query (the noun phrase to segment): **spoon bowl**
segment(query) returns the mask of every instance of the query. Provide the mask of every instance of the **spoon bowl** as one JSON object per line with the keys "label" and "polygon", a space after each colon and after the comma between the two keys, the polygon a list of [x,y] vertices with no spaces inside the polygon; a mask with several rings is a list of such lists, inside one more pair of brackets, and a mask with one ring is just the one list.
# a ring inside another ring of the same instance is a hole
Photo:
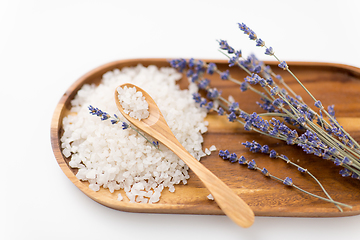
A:
{"label": "spoon bowl", "polygon": [[[156,139],[172,151],[187,164],[190,169],[196,174],[210,192],[218,205],[227,216],[240,226],[246,228],[251,226],[254,221],[254,214],[251,208],[223,182],[202,164],[191,155],[179,142],[173,134],[157,105],[148,93],[135,85],[127,83],[117,87],[115,91],[115,101],[119,110],[125,118],[139,129]],[[139,120],[131,117],[125,113],[123,108],[120,103],[117,89],[120,88],[126,87],[131,88],[135,87],[137,91],[141,91],[149,106],[148,110],[150,114],[148,118]]]}

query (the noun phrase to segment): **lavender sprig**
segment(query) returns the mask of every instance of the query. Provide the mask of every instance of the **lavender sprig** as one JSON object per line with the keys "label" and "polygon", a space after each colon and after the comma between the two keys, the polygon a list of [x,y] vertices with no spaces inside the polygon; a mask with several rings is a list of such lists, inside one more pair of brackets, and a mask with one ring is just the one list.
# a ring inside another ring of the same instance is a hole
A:
{"label": "lavender sprig", "polygon": [[113,116],[91,105],[89,105],[88,108],[90,112],[90,114],[95,115],[101,118],[102,121],[106,120],[110,120],[112,124],[116,124],[121,123],[121,126],[123,130],[130,128],[137,132],[138,134],[144,138],[152,145],[157,149],[161,151],[159,146],[159,142],[157,141],[151,141],[135,127],[123,121],[122,123],[121,121],[115,113]]}
{"label": "lavender sprig", "polygon": [[260,168],[256,163],[254,159],[250,161],[246,160],[247,159],[243,156],[239,157],[234,153],[230,154],[228,150],[219,150],[219,155],[222,159],[227,160],[228,160],[232,163],[239,163],[239,165],[245,165],[251,170],[259,171],[265,176],[270,178],[281,182],[285,185],[291,187],[293,187],[302,192],[316,198],[332,203],[338,206],[344,206],[342,207],[353,208],[350,205],[338,202],[331,199],[325,198],[312,193],[305,190],[295,185],[290,177],[286,177],[285,179],[282,179],[273,175],[265,168]]}
{"label": "lavender sprig", "polygon": [[[278,154],[274,149],[270,150],[268,146],[269,145],[261,145],[255,141],[254,140],[251,142],[247,141],[243,143],[242,144],[252,152],[255,153],[262,152],[260,153],[268,154],[270,158],[276,158],[280,159],[293,166],[297,168],[297,170],[301,172],[301,173],[305,173],[309,175],[320,187],[329,200],[333,200],[321,183],[317,178],[306,169],[297,164],[293,162],[286,156],[282,154]],[[343,212],[343,211],[340,206],[336,205],[341,212]]]}

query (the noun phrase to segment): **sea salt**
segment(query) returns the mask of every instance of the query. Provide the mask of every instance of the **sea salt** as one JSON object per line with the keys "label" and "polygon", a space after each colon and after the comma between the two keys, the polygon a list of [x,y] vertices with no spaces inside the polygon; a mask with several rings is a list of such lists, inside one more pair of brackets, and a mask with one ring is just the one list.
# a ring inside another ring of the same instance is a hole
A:
{"label": "sea salt", "polygon": [[123,108],[125,113],[129,115],[131,117],[139,120],[148,118],[149,114],[148,108],[148,104],[143,95],[141,91],[137,91],[135,87],[130,87],[124,86],[123,88],[119,87],[118,86],[117,92],[118,90],[118,98],[120,103]]}
{"label": "sea salt", "polygon": [[210,200],[214,200],[214,196],[213,198],[212,194],[210,194],[206,197]]}
{"label": "sea salt", "polygon": [[118,194],[118,199],[116,200],[121,201],[123,200],[123,197],[121,193]]}
{"label": "sea salt", "polygon": [[216,151],[216,149],[217,149],[215,145],[213,145],[208,149],[211,151]]}
{"label": "sea salt", "polygon": [[[99,117],[89,114],[88,106],[92,105],[110,114],[116,114],[121,121],[126,121],[116,107],[113,93],[115,88],[122,84],[131,83],[140,87],[149,93],[156,102],[173,133],[184,147],[198,160],[206,154],[202,150],[203,138],[201,134],[207,130],[204,120],[207,110],[197,107],[191,95],[198,90],[196,84],[190,83],[189,89],[181,91],[176,82],[183,76],[171,68],[158,68],[154,66],[146,67],[139,65],[135,67],[126,67],[120,70],[115,69],[104,74],[99,86],[85,84],[79,91],[71,103],[71,113],[63,119],[63,128],[64,132],[61,141],[64,156],[70,158],[69,166],[79,169],[76,177],[82,181],[88,181],[90,190],[97,191],[101,188],[106,188],[112,193],[122,188],[130,202],[147,203],[155,203],[160,200],[161,192],[166,188],[171,192],[175,191],[176,184],[186,184],[189,177],[188,166],[173,153],[165,147],[160,145],[161,152],[150,144],[134,130],[130,129],[123,130],[121,124],[113,124],[109,121],[102,121]],[[135,91],[134,95],[139,100],[142,96]],[[122,200],[123,196],[119,193],[118,200]],[[143,112],[147,106],[141,106]],[[145,134],[148,139],[152,141],[151,137]]]}
{"label": "sea salt", "polygon": [[206,155],[210,155],[211,153],[211,151],[207,148],[205,148],[205,153]]}

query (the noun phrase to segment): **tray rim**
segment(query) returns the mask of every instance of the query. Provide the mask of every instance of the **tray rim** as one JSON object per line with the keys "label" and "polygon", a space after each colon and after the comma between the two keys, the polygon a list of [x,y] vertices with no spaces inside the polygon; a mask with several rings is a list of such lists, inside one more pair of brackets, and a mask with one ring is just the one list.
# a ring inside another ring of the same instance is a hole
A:
{"label": "tray rim", "polygon": [[[85,81],[94,74],[112,69],[121,64],[127,64],[127,66],[136,66],[138,63],[147,66],[147,62],[151,65],[159,64],[164,65],[168,59],[162,58],[135,58],[133,59],[122,59],[106,63],[95,68],[89,71],[76,80],[66,91],[60,99],[54,111],[51,122],[50,136],[52,149],[56,160],[61,169],[73,184],[89,197],[95,201],[105,206],[118,210],[129,212],[154,213],[183,214],[221,215],[224,215],[220,208],[199,209],[194,205],[185,205],[169,204],[165,205],[157,204],[142,204],[119,201],[109,198],[104,198],[103,191],[108,191],[107,189],[103,189],[96,193],[87,187],[88,183],[78,180],[68,166],[61,151],[60,136],[59,137],[62,111],[65,106],[66,101],[80,89],[86,83]],[[338,217],[360,215],[360,209],[353,211],[346,211],[341,213],[337,212],[318,212],[314,213],[308,212],[290,212],[292,213],[273,211],[258,211],[254,210],[255,216],[290,217]],[[288,61],[288,66],[318,67],[328,67],[344,70],[357,77],[360,78],[360,68],[349,65],[337,63],[323,62]],[[228,60],[216,59],[201,59],[206,62],[213,62],[221,64],[228,63]],[[274,65],[278,63],[274,61],[264,61],[265,64]]]}

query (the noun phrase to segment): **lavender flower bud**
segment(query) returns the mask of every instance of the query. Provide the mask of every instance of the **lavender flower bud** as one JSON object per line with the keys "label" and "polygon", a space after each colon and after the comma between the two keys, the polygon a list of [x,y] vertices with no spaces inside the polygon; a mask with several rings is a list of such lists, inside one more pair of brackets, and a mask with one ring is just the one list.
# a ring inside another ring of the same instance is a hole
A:
{"label": "lavender flower bud", "polygon": [[288,186],[292,186],[293,184],[292,179],[288,177],[287,176],[283,182],[283,184],[287,185]]}
{"label": "lavender flower bud", "polygon": [[282,61],[278,66],[284,70],[288,69],[288,66],[286,62],[284,61]]}
{"label": "lavender flower bud", "polygon": [[247,164],[247,161],[245,157],[243,156],[241,156],[238,161],[239,164],[243,165]]}
{"label": "lavender flower bud", "polygon": [[272,47],[268,47],[270,48],[266,48],[265,54],[268,55],[272,56],[273,54],[274,56],[274,52]]}
{"label": "lavender flower bud", "polygon": [[248,164],[248,168],[254,170],[256,170],[257,165],[256,164],[254,160],[251,160],[251,161],[246,164]]}

